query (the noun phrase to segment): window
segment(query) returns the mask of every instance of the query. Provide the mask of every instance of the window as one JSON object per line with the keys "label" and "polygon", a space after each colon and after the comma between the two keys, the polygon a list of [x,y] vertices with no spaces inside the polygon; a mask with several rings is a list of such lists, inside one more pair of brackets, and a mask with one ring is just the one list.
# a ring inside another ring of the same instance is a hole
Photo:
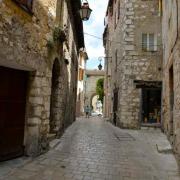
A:
{"label": "window", "polygon": [[84,70],[80,68],[79,71],[79,81],[82,81],[84,77]]}
{"label": "window", "polygon": [[32,13],[32,8],[33,0],[13,0],[18,4],[25,10]]}
{"label": "window", "polygon": [[157,40],[156,36],[152,33],[151,34],[147,34],[143,33],[142,36],[142,50],[145,51],[157,51]]}
{"label": "window", "polygon": [[162,16],[163,11],[162,4],[162,0],[159,0],[159,16]]}

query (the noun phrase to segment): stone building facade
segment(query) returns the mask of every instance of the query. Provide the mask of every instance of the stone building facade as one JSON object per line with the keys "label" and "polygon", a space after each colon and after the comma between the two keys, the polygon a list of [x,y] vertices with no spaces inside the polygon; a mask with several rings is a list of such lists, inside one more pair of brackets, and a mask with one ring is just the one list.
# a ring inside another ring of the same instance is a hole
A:
{"label": "stone building facade", "polygon": [[80,52],[78,67],[78,76],[77,93],[76,110],[76,116],[79,117],[83,115],[84,111],[84,101],[85,93],[84,89],[85,79],[86,63],[88,59],[88,56],[85,50],[86,49],[82,49]]}
{"label": "stone building facade", "polygon": [[79,11],[82,3],[78,0],[17,0],[0,0],[0,90],[0,142],[0,160],[8,159],[14,157],[24,154],[32,156],[35,156],[47,150],[50,137],[59,136],[64,129],[75,120],[75,111],[77,83],[78,60],[80,48],[84,47],[83,26],[80,18]]}
{"label": "stone building facade", "polygon": [[98,80],[104,78],[104,72],[102,69],[101,71],[97,70],[93,70],[87,69],[85,72],[85,82],[84,86],[85,96],[84,103],[86,107],[88,105],[90,108],[93,104],[93,99],[96,95],[97,97],[96,88],[96,84]]}
{"label": "stone building facade", "polygon": [[163,114],[162,112],[163,118],[163,128],[174,148],[174,151],[180,155],[180,55],[179,51],[180,47],[180,38],[179,34],[180,26],[180,2],[175,0],[171,0],[173,1],[165,1],[165,3],[163,3],[162,19],[163,39],[164,54],[163,65],[163,70],[164,68],[163,75]]}
{"label": "stone building facade", "polygon": [[161,103],[162,69],[162,41],[160,8],[160,3],[156,0],[109,0],[105,22],[106,24],[104,34],[104,44],[106,57],[105,68],[106,72],[105,85],[106,88],[105,93],[105,113],[111,120],[116,125],[123,128],[140,128],[141,124],[146,125],[156,124],[160,126],[161,120]]}

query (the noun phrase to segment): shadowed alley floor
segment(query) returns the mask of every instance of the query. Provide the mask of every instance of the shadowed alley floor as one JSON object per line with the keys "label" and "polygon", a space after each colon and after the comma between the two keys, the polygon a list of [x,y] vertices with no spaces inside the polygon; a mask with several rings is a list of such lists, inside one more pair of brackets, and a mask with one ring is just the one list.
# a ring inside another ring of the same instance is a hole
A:
{"label": "shadowed alley floor", "polygon": [[6,162],[0,163],[0,179],[7,180],[76,180],[134,180],[179,180],[180,178],[176,161],[172,154],[166,154],[158,153],[156,145],[160,142],[168,143],[164,134],[161,133],[159,129],[139,130],[141,131],[131,130],[122,130],[104,121],[100,118],[94,117],[95,118],[86,119],[82,118],[77,120],[71,127],[69,127],[61,139],[59,144],[52,149],[47,153],[38,157],[33,160],[22,160],[23,158],[18,159]]}

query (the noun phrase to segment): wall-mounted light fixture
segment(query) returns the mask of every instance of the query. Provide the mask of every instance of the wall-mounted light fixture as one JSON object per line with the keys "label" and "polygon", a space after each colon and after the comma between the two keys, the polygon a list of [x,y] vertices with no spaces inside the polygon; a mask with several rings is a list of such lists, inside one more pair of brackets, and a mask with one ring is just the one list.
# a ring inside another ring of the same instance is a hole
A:
{"label": "wall-mounted light fixture", "polygon": [[86,0],[87,1],[83,3],[80,10],[80,15],[82,20],[85,21],[89,20],[92,10],[93,9],[90,9],[88,1]]}
{"label": "wall-mounted light fixture", "polygon": [[103,59],[106,60],[111,59],[112,61],[112,57],[109,57],[105,56],[107,57],[100,56],[102,57],[98,57],[98,59],[100,62],[100,63],[98,67],[99,70],[102,70],[103,66],[102,66],[101,62]]}
{"label": "wall-mounted light fixture", "polygon": [[98,64],[98,69],[101,70],[102,70],[103,67],[101,63],[102,59],[102,57],[99,57],[98,59],[100,62],[99,66]]}

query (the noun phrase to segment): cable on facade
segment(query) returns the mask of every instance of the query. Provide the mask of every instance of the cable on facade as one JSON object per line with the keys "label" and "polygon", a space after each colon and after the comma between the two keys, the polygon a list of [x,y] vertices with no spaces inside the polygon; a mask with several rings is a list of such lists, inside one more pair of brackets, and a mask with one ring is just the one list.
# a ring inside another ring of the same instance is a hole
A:
{"label": "cable on facade", "polygon": [[[84,34],[90,36],[99,40],[103,40],[104,39],[95,35],[84,32]],[[107,39],[107,41],[115,43],[125,45],[129,45],[121,42],[120,42]],[[158,45],[154,45],[154,47],[157,46],[161,46],[164,44],[156,44]],[[131,45],[138,46],[136,44],[128,44]],[[142,45],[144,44],[140,43],[138,44]]]}

